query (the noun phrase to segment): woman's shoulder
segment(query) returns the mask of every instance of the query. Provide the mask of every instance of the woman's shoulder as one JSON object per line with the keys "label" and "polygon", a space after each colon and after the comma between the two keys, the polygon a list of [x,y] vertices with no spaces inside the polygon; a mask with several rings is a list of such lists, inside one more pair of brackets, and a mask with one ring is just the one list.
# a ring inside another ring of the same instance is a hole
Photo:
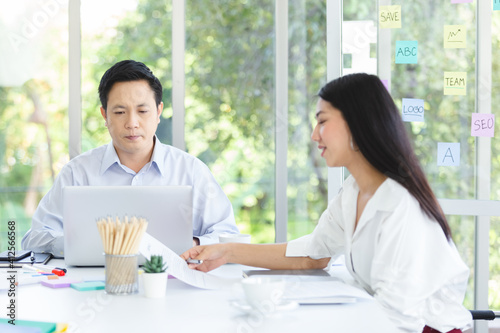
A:
{"label": "woman's shoulder", "polygon": [[415,199],[413,196],[403,184],[391,178],[387,178],[382,185],[382,190],[389,196],[393,197],[393,199],[401,198],[403,200],[407,200],[412,198]]}
{"label": "woman's shoulder", "polygon": [[382,185],[378,189],[374,198],[376,202],[376,206],[381,210],[396,212],[397,211],[413,211],[417,212],[421,210],[420,205],[417,199],[399,182],[391,178],[387,178]]}
{"label": "woman's shoulder", "polygon": [[395,180],[392,179],[388,179],[379,198],[384,198],[382,203],[377,204],[379,210],[383,210],[387,212],[384,225],[397,229],[401,227],[413,229],[415,228],[419,230],[423,227],[425,229],[429,227],[432,229],[434,225],[438,226],[434,219],[427,214],[425,212],[416,197],[415,197],[401,184]]}

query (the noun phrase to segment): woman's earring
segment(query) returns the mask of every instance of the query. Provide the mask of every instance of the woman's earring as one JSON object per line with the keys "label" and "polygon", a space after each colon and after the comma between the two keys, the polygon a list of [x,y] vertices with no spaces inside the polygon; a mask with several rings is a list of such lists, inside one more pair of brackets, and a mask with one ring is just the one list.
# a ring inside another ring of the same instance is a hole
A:
{"label": "woman's earring", "polygon": [[352,137],[351,136],[350,145],[352,150],[354,151],[358,151],[359,149],[356,147],[355,149],[354,145]]}

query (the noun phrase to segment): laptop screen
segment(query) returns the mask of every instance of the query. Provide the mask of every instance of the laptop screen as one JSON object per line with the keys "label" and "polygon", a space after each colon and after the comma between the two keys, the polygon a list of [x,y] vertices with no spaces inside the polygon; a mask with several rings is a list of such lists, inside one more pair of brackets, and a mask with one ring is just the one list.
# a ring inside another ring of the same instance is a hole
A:
{"label": "laptop screen", "polygon": [[[104,251],[102,241],[98,231],[96,222],[100,219],[110,217],[114,220],[117,216],[122,222],[127,217],[145,218],[148,222],[147,232],[179,255],[192,247],[193,234],[192,225],[193,207],[192,186],[67,186],[63,190],[64,256],[66,265],[81,266],[104,266]],[[145,261],[140,259],[140,263]]]}

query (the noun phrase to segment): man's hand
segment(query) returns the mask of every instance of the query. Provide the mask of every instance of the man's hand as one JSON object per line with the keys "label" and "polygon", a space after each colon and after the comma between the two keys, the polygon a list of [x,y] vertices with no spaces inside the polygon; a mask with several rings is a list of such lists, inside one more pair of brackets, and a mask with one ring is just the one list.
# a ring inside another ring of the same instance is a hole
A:
{"label": "man's hand", "polygon": [[206,272],[210,271],[228,262],[229,248],[230,244],[215,244],[211,245],[199,246],[194,247],[183,253],[180,257],[186,260],[190,258],[193,259],[203,260],[203,263],[199,264],[187,264],[190,268]]}

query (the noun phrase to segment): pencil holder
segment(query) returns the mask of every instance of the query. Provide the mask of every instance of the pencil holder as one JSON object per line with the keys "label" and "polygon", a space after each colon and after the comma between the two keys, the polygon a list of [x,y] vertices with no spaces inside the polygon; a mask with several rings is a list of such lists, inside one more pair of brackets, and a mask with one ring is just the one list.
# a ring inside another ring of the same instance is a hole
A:
{"label": "pencil holder", "polygon": [[105,286],[105,290],[107,294],[123,295],[134,294],[138,293],[138,254],[122,255],[105,254],[105,277],[106,281]]}

